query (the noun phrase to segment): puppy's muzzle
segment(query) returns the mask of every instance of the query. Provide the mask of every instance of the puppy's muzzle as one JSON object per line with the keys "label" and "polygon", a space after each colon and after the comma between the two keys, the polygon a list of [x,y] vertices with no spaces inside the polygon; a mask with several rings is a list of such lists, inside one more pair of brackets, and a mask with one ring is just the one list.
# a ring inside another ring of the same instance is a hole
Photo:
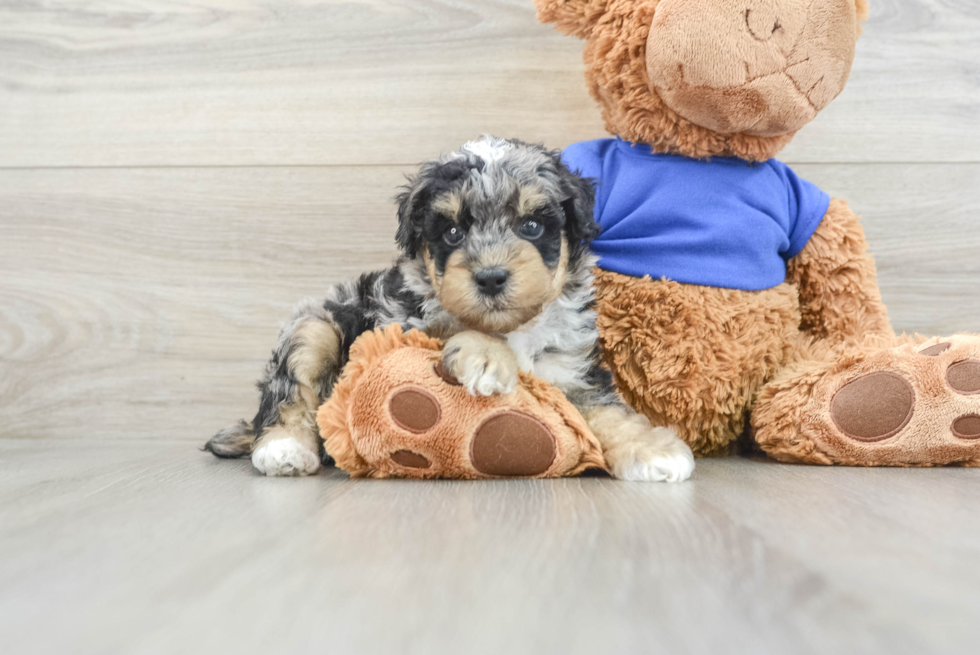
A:
{"label": "puppy's muzzle", "polygon": [[491,269],[485,269],[475,272],[473,277],[480,294],[486,297],[495,297],[502,293],[506,288],[510,275],[507,270],[500,268],[495,268]]}

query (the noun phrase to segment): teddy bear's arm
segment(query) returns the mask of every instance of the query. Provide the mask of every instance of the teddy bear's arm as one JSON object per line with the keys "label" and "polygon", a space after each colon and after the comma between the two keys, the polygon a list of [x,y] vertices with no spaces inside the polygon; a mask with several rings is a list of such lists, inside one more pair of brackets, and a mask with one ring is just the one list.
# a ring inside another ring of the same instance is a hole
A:
{"label": "teddy bear's arm", "polygon": [[893,334],[877,283],[875,261],[870,253],[859,219],[843,200],[832,199],[826,215],[806,246],[787,266],[787,280],[798,287],[802,314],[801,329],[817,337],[840,341],[863,337],[872,334]]}

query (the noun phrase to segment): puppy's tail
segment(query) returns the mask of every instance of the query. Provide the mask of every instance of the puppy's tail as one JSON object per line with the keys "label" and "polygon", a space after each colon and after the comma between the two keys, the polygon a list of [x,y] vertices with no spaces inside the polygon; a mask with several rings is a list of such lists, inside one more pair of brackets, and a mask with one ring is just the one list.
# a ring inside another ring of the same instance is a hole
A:
{"label": "puppy's tail", "polygon": [[249,455],[256,437],[253,427],[243,420],[237,424],[224,429],[215,434],[204,446],[202,450],[210,452],[220,458],[241,458]]}

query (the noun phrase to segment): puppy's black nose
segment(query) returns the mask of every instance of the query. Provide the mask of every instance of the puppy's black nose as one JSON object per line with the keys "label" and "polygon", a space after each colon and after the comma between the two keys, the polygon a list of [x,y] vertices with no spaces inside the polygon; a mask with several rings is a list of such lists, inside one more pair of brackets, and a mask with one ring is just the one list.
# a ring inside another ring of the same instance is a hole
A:
{"label": "puppy's black nose", "polygon": [[501,293],[505,289],[509,276],[509,272],[503,269],[480,270],[474,274],[474,278],[479,289],[482,294],[488,296],[495,296]]}

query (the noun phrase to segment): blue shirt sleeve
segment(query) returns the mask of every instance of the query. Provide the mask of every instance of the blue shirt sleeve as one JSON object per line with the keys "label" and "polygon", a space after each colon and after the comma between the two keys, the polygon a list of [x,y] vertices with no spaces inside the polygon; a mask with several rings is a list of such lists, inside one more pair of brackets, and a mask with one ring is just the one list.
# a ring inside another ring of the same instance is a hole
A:
{"label": "blue shirt sleeve", "polygon": [[771,159],[770,163],[776,172],[786,185],[789,214],[791,221],[789,228],[789,248],[781,255],[788,261],[802,251],[822,221],[828,210],[830,202],[830,196],[815,185],[797,176],[787,165]]}
{"label": "blue shirt sleeve", "polygon": [[592,178],[598,181],[602,172],[602,162],[600,150],[600,143],[596,141],[588,141],[570,144],[563,152],[561,156],[562,161],[572,172],[576,172],[585,177]]}

